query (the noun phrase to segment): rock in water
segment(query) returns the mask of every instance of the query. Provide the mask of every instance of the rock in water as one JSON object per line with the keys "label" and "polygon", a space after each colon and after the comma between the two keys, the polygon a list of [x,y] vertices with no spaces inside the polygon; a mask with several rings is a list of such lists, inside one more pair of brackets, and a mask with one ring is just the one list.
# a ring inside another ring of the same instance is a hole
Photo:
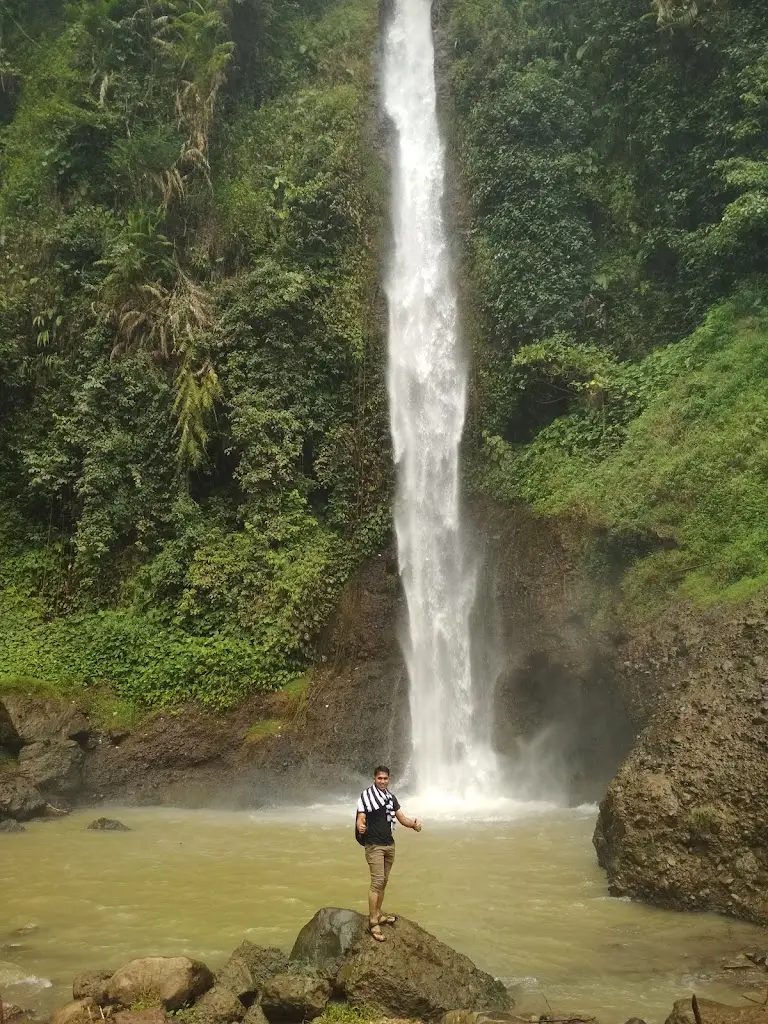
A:
{"label": "rock in water", "polygon": [[290,955],[291,960],[307,964],[320,969],[344,956],[364,933],[367,920],[363,915],[350,910],[335,908],[323,908],[303,927],[298,936]]}
{"label": "rock in water", "polygon": [[440,941],[411,921],[400,917],[394,926],[385,926],[386,943],[379,943],[367,934],[360,938],[349,952],[339,973],[337,982],[350,1002],[357,1005],[375,1004],[394,1016],[430,1021],[438,1019],[450,1010],[507,1011],[512,1007],[512,1001],[502,983],[480,970],[466,957]]}
{"label": "rock in water", "polygon": [[331,993],[331,984],[323,979],[304,974],[283,974],[273,977],[265,983],[261,999],[261,1008],[270,1024],[307,1021],[321,1015],[329,1001]]}
{"label": "rock in water", "polygon": [[91,998],[100,1005],[106,1005],[109,1001],[106,991],[108,982],[114,972],[106,970],[86,972],[77,976],[73,982],[73,998],[77,1000],[87,998]]}
{"label": "rock in water", "polygon": [[216,974],[216,986],[229,990],[247,1006],[253,1003],[260,994],[267,980],[276,975],[284,973],[288,970],[288,959],[282,950],[271,947],[267,948],[259,946],[246,940],[234,950],[226,964]]}
{"label": "rock in water", "polygon": [[156,999],[168,1010],[177,1010],[195,1001],[213,986],[213,975],[205,964],[185,957],[165,958],[159,956],[134,960],[113,974],[106,985],[106,994],[108,1001],[128,1008],[139,1000]]}
{"label": "rock in water", "polygon": [[205,1024],[225,1024],[242,1021],[246,1014],[246,1007],[232,991],[216,983],[213,988],[209,989],[194,1006],[195,1020]]}
{"label": "rock in water", "polygon": [[11,775],[0,778],[0,820],[11,818],[21,822],[35,817],[43,812],[46,806],[45,799],[31,782],[20,775]]}
{"label": "rock in water", "polygon": [[87,826],[87,830],[100,831],[118,831],[127,832],[132,830],[118,820],[102,817],[96,819]]}
{"label": "rock in water", "polygon": [[[705,1024],[764,1024],[766,1017],[765,1009],[760,1006],[733,1006],[699,998],[698,1003],[702,1018]],[[664,1024],[695,1024],[691,998],[675,1001],[672,1012]]]}
{"label": "rock in water", "polygon": [[101,1019],[99,1008],[93,999],[86,998],[71,1002],[62,1007],[54,1013],[51,1019],[51,1024],[88,1024]]}
{"label": "rock in water", "polygon": [[83,751],[74,740],[54,740],[44,742],[39,742],[23,747],[19,755],[19,772],[44,793],[58,795],[74,794],[82,784]]}
{"label": "rock in water", "polygon": [[0,821],[0,833],[22,833],[26,831],[23,825],[13,819],[9,819],[4,821]]}

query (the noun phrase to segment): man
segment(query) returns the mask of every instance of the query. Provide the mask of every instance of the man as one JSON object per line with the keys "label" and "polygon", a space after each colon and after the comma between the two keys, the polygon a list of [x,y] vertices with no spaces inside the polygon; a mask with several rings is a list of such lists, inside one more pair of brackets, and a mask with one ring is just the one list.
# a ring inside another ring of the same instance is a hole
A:
{"label": "man", "polygon": [[392,924],[397,919],[393,916],[382,916],[381,908],[389,876],[395,857],[395,847],[392,831],[396,822],[419,833],[423,827],[419,821],[405,816],[396,797],[389,791],[390,771],[388,767],[381,765],[374,770],[374,785],[363,791],[357,804],[356,825],[357,831],[365,848],[365,853],[370,872],[369,909],[369,932],[377,942],[386,941],[381,929],[381,924]]}

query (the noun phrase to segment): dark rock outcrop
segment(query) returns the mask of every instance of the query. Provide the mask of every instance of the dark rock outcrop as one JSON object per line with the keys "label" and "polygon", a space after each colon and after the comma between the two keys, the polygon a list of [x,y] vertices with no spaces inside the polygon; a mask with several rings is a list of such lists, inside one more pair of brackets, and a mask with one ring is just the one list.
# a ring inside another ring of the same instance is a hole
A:
{"label": "dark rock outcrop", "polygon": [[270,978],[287,971],[289,967],[288,958],[282,950],[272,947],[262,947],[246,940],[233,952],[227,962],[216,974],[216,986],[230,991],[247,1007],[255,1002],[261,993],[265,984]]}
{"label": "dark rock outcrop", "polygon": [[329,1001],[331,994],[331,984],[324,979],[300,973],[298,974],[281,974],[269,979],[264,986],[260,1004],[263,1012],[270,1024],[298,1024],[303,1021],[311,1020],[321,1015]]}
{"label": "dark rock outcrop", "polygon": [[375,1004],[394,1016],[433,1021],[452,1009],[506,1011],[511,1008],[512,1002],[504,986],[491,976],[480,970],[466,957],[440,941],[413,922],[400,917],[394,926],[386,928],[387,941],[380,944],[367,934],[359,939],[349,952],[339,973],[337,982],[348,1000],[355,1005]]}
{"label": "dark rock outcrop", "polygon": [[20,744],[24,745],[61,740],[72,740],[83,742],[88,738],[91,728],[87,719],[83,713],[76,705],[63,701],[51,700],[9,692],[3,696],[2,701],[15,734]]}
{"label": "dark rock outcrop", "polygon": [[103,817],[96,819],[87,826],[87,830],[92,831],[112,831],[129,832],[131,829],[118,820]]}
{"label": "dark rock outcrop", "polygon": [[656,712],[614,779],[602,804],[594,838],[599,861],[608,873],[610,891],[615,895],[629,895],[670,908],[712,910],[768,924],[768,807],[764,800],[768,777],[768,615],[722,620],[713,614],[709,631],[700,620],[688,629],[685,645],[689,651],[687,668],[658,693]]}
{"label": "dark rock outcrop", "polygon": [[134,960],[114,973],[107,983],[106,994],[108,1001],[128,1008],[139,1000],[155,999],[168,1010],[177,1010],[192,1003],[213,986],[213,975],[204,963],[185,957],[148,957]]}
{"label": "dark rock outcrop", "polygon": [[5,774],[0,777],[0,821],[7,819],[14,819],[18,821],[26,821],[43,813],[46,807],[46,800],[33,784],[26,778],[18,774]]}
{"label": "dark rock outcrop", "polygon": [[67,796],[78,792],[82,782],[83,752],[78,743],[72,740],[52,740],[32,743],[23,747],[19,755],[19,772],[43,793],[55,796]]}

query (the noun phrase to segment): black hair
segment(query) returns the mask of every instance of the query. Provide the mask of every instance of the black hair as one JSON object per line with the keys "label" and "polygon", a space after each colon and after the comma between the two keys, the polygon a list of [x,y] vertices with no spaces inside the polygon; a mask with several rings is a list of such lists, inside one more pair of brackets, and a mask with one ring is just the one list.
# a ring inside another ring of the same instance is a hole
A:
{"label": "black hair", "polygon": [[386,773],[387,776],[390,776],[391,774],[389,767],[385,765],[378,765],[374,770],[374,777],[380,773]]}

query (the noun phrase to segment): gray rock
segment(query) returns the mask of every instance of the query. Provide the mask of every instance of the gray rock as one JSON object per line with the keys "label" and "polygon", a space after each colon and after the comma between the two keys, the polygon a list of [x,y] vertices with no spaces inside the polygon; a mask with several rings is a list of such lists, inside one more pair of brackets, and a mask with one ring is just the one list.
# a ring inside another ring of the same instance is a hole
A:
{"label": "gray rock", "polygon": [[192,1003],[213,986],[213,975],[204,963],[185,957],[148,957],[134,960],[114,973],[107,983],[106,996],[109,1002],[128,1008],[139,1000],[156,999],[168,1010],[176,1010]]}
{"label": "gray rock", "polygon": [[480,970],[466,957],[440,941],[413,922],[402,918],[386,929],[387,942],[379,943],[367,934],[360,938],[348,953],[338,976],[338,984],[353,1005],[374,1004],[394,1016],[431,1021],[438,1020],[450,1010],[467,1010],[505,1012],[512,1008],[512,1000],[502,983]]}
{"label": "gray rock", "polygon": [[19,754],[19,772],[46,794],[65,796],[76,792],[82,784],[83,751],[74,740],[54,740],[43,742],[37,742],[24,747]]}
{"label": "gray rock", "polygon": [[295,1023],[311,1020],[321,1015],[329,1001],[331,993],[331,985],[327,980],[304,974],[282,974],[269,979],[264,986],[261,998],[261,1008],[270,1024]]}
{"label": "gray rock", "polygon": [[116,831],[127,832],[132,830],[118,820],[102,817],[93,821],[87,826],[87,830],[98,831]]}
{"label": "gray rock", "polygon": [[12,819],[8,819],[4,821],[0,821],[0,834],[7,833],[22,833],[26,831],[25,827],[18,822]]}
{"label": "gray rock", "polygon": [[216,985],[229,990],[247,1006],[255,1001],[269,978],[287,971],[289,966],[288,959],[282,950],[272,947],[267,948],[259,946],[246,940],[234,950],[227,962],[216,974]]}
{"label": "gray rock", "polygon": [[25,821],[42,814],[46,806],[45,799],[32,783],[26,778],[20,775],[3,775],[0,779],[0,821],[10,818],[20,821]]}
{"label": "gray rock", "polygon": [[249,1007],[243,1020],[243,1024],[269,1024],[259,1004],[255,1003]]}
{"label": "gray rock", "polygon": [[319,969],[345,956],[354,944],[365,932],[366,919],[362,914],[349,910],[337,908],[323,908],[302,928],[296,940],[290,955],[291,960],[303,963]]}
{"label": "gray rock", "polygon": [[99,1008],[93,999],[87,998],[71,1002],[57,1010],[51,1018],[51,1024],[89,1024],[101,1019]]}
{"label": "gray rock", "polygon": [[90,727],[87,719],[77,707],[67,702],[38,698],[21,694],[14,693],[3,696],[3,703],[15,735],[22,744],[26,745],[41,742],[70,739],[84,741],[90,732]]}
{"label": "gray rock", "polygon": [[0,750],[5,750],[12,754],[16,754],[21,747],[22,742],[16,730],[10,715],[3,701],[0,699]]}

